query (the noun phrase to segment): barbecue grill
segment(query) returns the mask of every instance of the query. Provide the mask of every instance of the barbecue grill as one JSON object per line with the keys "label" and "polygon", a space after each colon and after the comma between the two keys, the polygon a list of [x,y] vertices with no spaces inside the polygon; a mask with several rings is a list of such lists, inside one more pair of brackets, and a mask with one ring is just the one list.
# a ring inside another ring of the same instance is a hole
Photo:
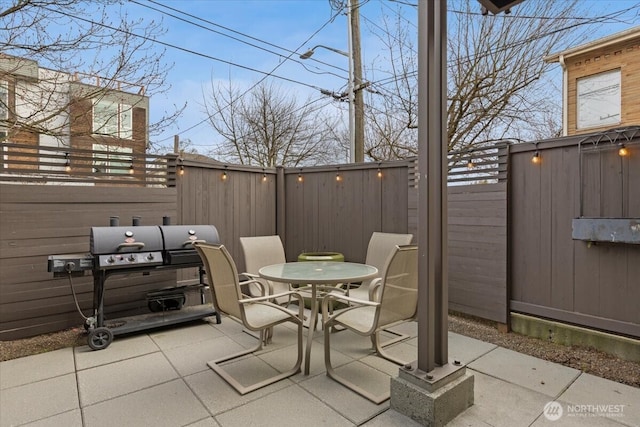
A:
{"label": "barbecue grill", "polygon": [[[140,226],[138,217],[134,217],[132,226],[120,226],[117,217],[112,217],[108,227],[92,227],[90,234],[90,255],[49,255],[49,271],[58,277],[65,276],[83,275],[86,270],[91,270],[93,277],[93,315],[86,319],[85,326],[89,333],[88,345],[95,350],[106,348],[113,341],[113,336],[163,326],[195,320],[214,315],[220,324],[220,317],[211,304],[205,304],[204,287],[204,271],[201,259],[192,244],[196,242],[219,243],[219,235],[214,225],[170,225],[167,217],[162,226]],[[185,286],[160,289],[147,294],[148,306],[152,313],[111,320],[109,327],[104,320],[104,304],[105,282],[111,275],[164,270],[172,270],[197,267],[199,271],[199,283],[191,286],[200,290],[201,305],[181,307],[185,300]]]}

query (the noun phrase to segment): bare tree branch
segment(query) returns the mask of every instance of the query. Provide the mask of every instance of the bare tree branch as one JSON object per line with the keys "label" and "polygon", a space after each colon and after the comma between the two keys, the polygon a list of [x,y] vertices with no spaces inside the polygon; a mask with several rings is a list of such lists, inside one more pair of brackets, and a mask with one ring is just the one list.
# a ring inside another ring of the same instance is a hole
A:
{"label": "bare tree branch", "polygon": [[[449,2],[450,9],[448,35],[448,137],[450,150],[464,150],[499,138],[535,139],[557,135],[561,119],[560,100],[551,96],[543,77],[550,66],[543,61],[544,56],[567,45],[568,41],[575,43],[584,40],[586,29],[579,28],[583,21],[578,1],[526,1],[514,8],[511,15],[481,16],[478,12],[476,3],[460,0]],[[367,101],[367,143],[364,151],[373,161],[417,155],[417,50],[413,44],[415,29],[406,25],[407,20],[401,17],[394,20],[385,19],[378,36],[385,49],[373,62],[370,68],[377,94],[369,95]]]}
{"label": "bare tree branch", "polygon": [[204,96],[204,107],[211,126],[222,139],[211,151],[213,155],[224,161],[268,167],[312,165],[334,163],[341,157],[339,144],[335,140],[333,130],[336,120],[329,117],[321,111],[316,111],[315,104],[308,99],[301,104],[296,97],[284,94],[279,87],[268,83],[261,83],[246,95],[242,93],[229,82],[227,86],[220,84],[212,84],[211,92]]}

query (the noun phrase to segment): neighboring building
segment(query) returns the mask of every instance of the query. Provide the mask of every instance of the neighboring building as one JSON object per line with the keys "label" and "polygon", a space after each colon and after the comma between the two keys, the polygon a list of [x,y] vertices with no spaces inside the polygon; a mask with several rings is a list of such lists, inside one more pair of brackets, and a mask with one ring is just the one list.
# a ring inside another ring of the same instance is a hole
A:
{"label": "neighboring building", "polygon": [[640,46],[640,26],[545,57],[545,62],[550,63],[559,62],[563,70],[563,136],[594,132],[614,128],[640,124]]}
{"label": "neighboring building", "polygon": [[[78,166],[84,165],[89,170],[113,173],[126,173],[133,160],[133,156],[145,154],[148,144],[148,125],[149,99],[144,94],[144,88],[116,82],[101,81],[99,77],[65,73],[40,67],[36,61],[0,54],[0,141],[18,144],[32,145],[34,150],[7,146],[3,154],[5,160],[10,157],[34,160],[33,155],[27,156],[28,151],[36,152],[35,147],[58,147],[63,154],[66,149],[82,149],[101,152],[93,154],[93,160],[77,161]],[[32,165],[19,167],[40,170],[55,169],[48,160],[48,165]]]}

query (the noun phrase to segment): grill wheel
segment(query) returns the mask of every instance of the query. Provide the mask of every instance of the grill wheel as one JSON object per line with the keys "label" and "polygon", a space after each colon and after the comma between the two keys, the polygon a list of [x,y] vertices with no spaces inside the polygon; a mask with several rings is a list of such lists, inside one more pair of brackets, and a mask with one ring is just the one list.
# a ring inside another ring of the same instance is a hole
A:
{"label": "grill wheel", "polygon": [[100,350],[106,348],[113,340],[113,334],[108,328],[104,327],[99,327],[89,331],[88,338],[88,345],[91,349],[96,350]]}

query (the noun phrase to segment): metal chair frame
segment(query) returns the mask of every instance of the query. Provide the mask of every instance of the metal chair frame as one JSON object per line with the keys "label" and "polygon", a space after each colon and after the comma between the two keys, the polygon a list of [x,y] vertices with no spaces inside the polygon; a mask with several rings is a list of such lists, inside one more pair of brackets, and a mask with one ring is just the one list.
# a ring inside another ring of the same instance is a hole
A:
{"label": "metal chair frame", "polygon": [[[193,245],[201,257],[206,271],[213,304],[217,312],[223,314],[240,323],[250,331],[259,332],[260,337],[256,346],[209,362],[206,364],[242,395],[266,386],[296,374],[301,371],[301,365],[303,357],[303,310],[302,297],[296,292],[292,291],[271,295],[265,295],[258,297],[249,297],[242,295],[239,282],[237,268],[231,256],[224,245],[217,245],[202,243],[194,243]],[[248,386],[243,385],[222,367],[222,363],[251,354],[262,349],[268,331],[275,326],[286,322],[291,322],[297,325],[297,358],[293,367],[284,372]],[[272,302],[275,297],[291,297],[299,300],[297,313]]]}

